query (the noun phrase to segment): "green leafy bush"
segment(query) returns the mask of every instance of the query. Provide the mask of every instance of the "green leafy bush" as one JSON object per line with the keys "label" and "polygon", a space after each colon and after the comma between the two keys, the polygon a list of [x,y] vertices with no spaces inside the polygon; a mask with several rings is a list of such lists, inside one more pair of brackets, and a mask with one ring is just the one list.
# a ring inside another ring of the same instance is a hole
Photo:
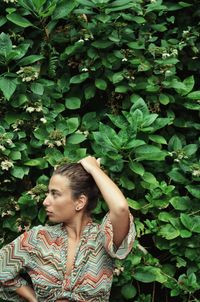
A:
{"label": "green leafy bush", "polygon": [[[90,153],[101,158],[103,166],[123,190],[135,219],[137,238],[132,252],[124,262],[116,261],[115,273],[111,301],[132,301],[139,302],[162,301],[200,301],[200,224],[199,211],[200,188],[199,133],[200,128],[199,117],[200,102],[199,75],[200,63],[199,59],[200,31],[199,19],[200,5],[197,0],[186,0],[182,2],[155,0],[5,0],[0,3],[1,12],[0,21],[1,32],[0,37],[0,174],[1,187],[0,212],[2,218],[0,224],[0,240],[2,246],[33,225],[46,223],[46,217],[42,204],[50,173],[55,165],[66,162],[76,161]],[[94,213],[95,219],[100,219],[106,209],[104,202],[100,201]]]}

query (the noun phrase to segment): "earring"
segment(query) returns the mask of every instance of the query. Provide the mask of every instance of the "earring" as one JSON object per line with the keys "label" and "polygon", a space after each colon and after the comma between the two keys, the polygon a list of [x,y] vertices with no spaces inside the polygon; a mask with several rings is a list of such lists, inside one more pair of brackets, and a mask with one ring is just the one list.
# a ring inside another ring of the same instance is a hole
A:
{"label": "earring", "polygon": [[76,207],[76,211],[79,211],[79,207]]}

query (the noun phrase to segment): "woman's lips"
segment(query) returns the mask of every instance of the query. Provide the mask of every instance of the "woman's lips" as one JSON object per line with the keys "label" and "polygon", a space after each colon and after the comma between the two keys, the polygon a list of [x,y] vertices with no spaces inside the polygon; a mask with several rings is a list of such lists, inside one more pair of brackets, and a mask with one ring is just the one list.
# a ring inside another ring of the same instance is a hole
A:
{"label": "woman's lips", "polygon": [[46,211],[47,215],[52,215],[53,213],[54,212]]}

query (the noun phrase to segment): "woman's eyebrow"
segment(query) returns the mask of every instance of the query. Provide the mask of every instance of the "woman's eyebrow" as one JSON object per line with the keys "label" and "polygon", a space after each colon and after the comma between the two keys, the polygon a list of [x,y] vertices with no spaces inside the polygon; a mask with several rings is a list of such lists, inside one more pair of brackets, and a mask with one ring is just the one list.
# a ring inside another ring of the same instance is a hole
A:
{"label": "woman's eyebrow", "polygon": [[48,192],[56,193],[56,192],[60,193],[62,192],[56,189],[49,189],[48,187]]}

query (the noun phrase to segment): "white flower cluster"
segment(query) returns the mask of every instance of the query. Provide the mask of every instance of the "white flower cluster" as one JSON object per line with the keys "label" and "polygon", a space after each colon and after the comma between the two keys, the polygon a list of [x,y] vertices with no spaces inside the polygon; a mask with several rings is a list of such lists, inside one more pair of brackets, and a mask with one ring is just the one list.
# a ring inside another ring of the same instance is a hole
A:
{"label": "white flower cluster", "polygon": [[50,140],[46,140],[45,139],[44,144],[48,146],[47,147],[51,148],[55,148],[53,147],[55,146],[59,147],[63,145],[64,147],[66,143],[66,139],[64,137],[59,140],[53,140],[55,141]]}
{"label": "white flower cluster", "polygon": [[43,124],[47,123],[47,119],[43,117],[44,118],[40,118],[40,120]]}
{"label": "white flower cluster", "polygon": [[32,113],[32,112],[36,111],[37,112],[41,112],[42,110],[42,106],[35,107],[29,106],[26,108],[26,112]]}
{"label": "white flower cluster", "polygon": [[84,67],[84,69],[83,67],[81,71],[83,72],[87,72],[88,70],[88,68]]}
{"label": "white flower cluster", "polygon": [[0,151],[5,151],[7,149],[2,145],[0,143]]}
{"label": "white flower cluster", "polygon": [[200,169],[196,169],[192,171],[192,175],[195,177],[200,177]]}
{"label": "white flower cluster", "polygon": [[178,52],[177,49],[170,49],[170,52],[163,52],[162,54],[162,58],[165,59],[171,57],[177,57],[178,56]]}
{"label": "white flower cluster", "polygon": [[4,170],[8,170],[14,166],[13,162],[10,160],[6,160],[2,161],[0,165],[1,165],[1,169]]}
{"label": "white flower cluster", "polygon": [[3,0],[4,2],[9,3],[17,3],[17,0]]}
{"label": "white flower cluster", "polygon": [[19,74],[22,79],[23,82],[28,82],[36,80],[39,77],[39,73],[38,69],[35,68],[31,66],[26,66],[24,67],[20,67],[20,70],[19,70],[15,73]]}
{"label": "white flower cluster", "polygon": [[118,276],[124,271],[124,267],[120,266],[122,267],[115,268],[113,272],[114,275]]}
{"label": "white flower cluster", "polygon": [[12,128],[15,129],[13,131],[15,132],[20,130],[19,126],[20,126],[24,124],[24,121],[22,120],[17,120],[16,122],[12,124]]}
{"label": "white flower cluster", "polygon": [[9,138],[7,138],[7,133],[2,134],[4,135],[0,135],[0,151],[5,151],[5,149],[6,149],[4,145],[7,144],[10,146],[13,144],[12,140]]}
{"label": "white flower cluster", "polygon": [[26,109],[26,112],[32,113],[33,112],[42,112],[43,110],[43,109],[42,105],[40,101],[39,101],[31,105],[28,105],[30,104],[24,106],[24,109]]}
{"label": "white flower cluster", "polygon": [[2,212],[1,217],[7,216],[11,216],[15,213],[13,211],[9,210],[8,211]]}

